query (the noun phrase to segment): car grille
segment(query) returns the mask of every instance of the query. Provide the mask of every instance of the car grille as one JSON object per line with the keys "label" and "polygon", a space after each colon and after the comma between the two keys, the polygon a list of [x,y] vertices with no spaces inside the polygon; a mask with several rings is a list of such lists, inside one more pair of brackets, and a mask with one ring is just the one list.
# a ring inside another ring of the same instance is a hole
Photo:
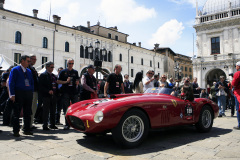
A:
{"label": "car grille", "polygon": [[74,116],[68,116],[70,121],[73,128],[83,131],[85,130],[85,126],[82,120],[81,119]]}

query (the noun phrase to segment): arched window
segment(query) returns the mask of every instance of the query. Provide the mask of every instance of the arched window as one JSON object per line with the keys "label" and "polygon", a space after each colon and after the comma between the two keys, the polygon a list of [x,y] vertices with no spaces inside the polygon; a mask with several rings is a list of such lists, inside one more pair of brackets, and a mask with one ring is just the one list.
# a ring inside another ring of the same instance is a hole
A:
{"label": "arched window", "polygon": [[85,58],[87,58],[88,60],[89,56],[88,51],[88,47],[86,47],[85,50]]}
{"label": "arched window", "polygon": [[158,61],[158,68],[160,68],[160,63]]}
{"label": "arched window", "polygon": [[100,51],[100,60],[103,60],[102,48]]}
{"label": "arched window", "polygon": [[65,42],[65,52],[69,52],[69,42]]}
{"label": "arched window", "polygon": [[112,55],[110,51],[109,50],[108,57],[108,62],[112,62]]}
{"label": "arched window", "polygon": [[21,32],[17,31],[15,34],[15,43],[21,44]]}
{"label": "arched window", "polygon": [[141,58],[141,65],[143,65],[143,58]]}
{"label": "arched window", "polygon": [[48,48],[48,39],[45,37],[43,37],[43,48]]}
{"label": "arched window", "polygon": [[84,58],[84,48],[81,44],[80,49],[80,58]]}
{"label": "arched window", "polygon": [[152,61],[150,59],[150,67],[152,67]]}
{"label": "arched window", "polygon": [[131,56],[131,63],[133,63],[133,56]]}
{"label": "arched window", "polygon": [[108,62],[107,61],[107,56],[108,58],[107,50],[104,57],[104,61]]}
{"label": "arched window", "polygon": [[120,52],[119,57],[119,61],[122,61],[122,54]]}

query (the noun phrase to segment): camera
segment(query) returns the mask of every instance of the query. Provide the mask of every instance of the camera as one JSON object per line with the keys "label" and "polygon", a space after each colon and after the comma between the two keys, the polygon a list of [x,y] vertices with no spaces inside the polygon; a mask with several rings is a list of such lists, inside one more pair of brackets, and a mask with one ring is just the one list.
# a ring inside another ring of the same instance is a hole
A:
{"label": "camera", "polygon": [[229,73],[229,76],[233,77],[233,73]]}

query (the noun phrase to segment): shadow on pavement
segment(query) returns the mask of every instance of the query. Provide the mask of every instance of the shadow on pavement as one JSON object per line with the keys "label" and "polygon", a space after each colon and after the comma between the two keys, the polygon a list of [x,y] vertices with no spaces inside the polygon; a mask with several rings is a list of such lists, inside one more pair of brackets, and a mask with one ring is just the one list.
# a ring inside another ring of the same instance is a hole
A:
{"label": "shadow on pavement", "polygon": [[209,138],[220,137],[218,136],[223,135],[232,132],[232,130],[230,129],[225,129],[213,127],[211,131],[208,133],[200,133],[192,126],[183,126],[181,127],[168,128],[151,131],[148,136],[144,141],[142,145],[133,149],[122,149],[114,142],[111,134],[107,134],[106,136],[102,136],[90,137],[86,136],[85,135],[83,139],[78,139],[77,142],[78,144],[94,151],[105,152],[105,153],[116,154],[124,156],[128,156],[139,155],[157,152],[167,150],[194,142],[195,142]]}

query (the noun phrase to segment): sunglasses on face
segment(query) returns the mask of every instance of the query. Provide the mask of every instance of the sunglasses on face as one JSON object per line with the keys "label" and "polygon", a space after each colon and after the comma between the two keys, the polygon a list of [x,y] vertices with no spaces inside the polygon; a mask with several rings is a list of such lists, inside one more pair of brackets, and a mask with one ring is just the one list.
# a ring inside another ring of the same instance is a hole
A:
{"label": "sunglasses on face", "polygon": [[150,72],[150,73],[147,74],[154,74]]}
{"label": "sunglasses on face", "polygon": [[68,63],[69,65],[73,65],[75,63]]}
{"label": "sunglasses on face", "polygon": [[167,77],[163,77],[161,78],[165,78]]}

